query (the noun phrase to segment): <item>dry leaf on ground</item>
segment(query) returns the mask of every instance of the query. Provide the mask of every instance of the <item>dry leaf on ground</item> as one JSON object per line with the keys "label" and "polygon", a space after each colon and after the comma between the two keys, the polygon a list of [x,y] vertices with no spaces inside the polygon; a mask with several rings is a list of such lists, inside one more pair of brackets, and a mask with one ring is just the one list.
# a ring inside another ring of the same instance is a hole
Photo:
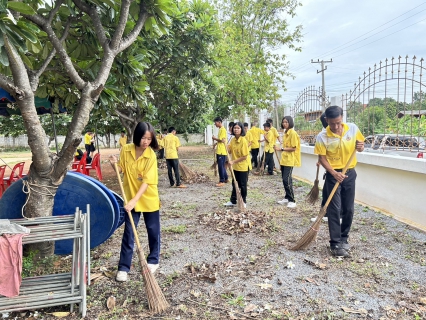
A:
{"label": "dry leaf on ground", "polygon": [[107,300],[107,306],[108,310],[111,310],[115,308],[116,302],[116,298],[114,296],[110,296]]}

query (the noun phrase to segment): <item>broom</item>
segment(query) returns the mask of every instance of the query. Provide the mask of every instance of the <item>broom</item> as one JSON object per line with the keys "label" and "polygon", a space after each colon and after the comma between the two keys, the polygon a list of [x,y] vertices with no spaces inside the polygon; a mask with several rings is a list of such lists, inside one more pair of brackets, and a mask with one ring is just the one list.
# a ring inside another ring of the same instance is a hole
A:
{"label": "broom", "polygon": [[[231,173],[233,180],[234,186],[236,190],[237,199],[238,209],[239,212],[243,212],[245,210],[244,206],[244,202],[242,197],[241,192],[238,186],[238,184],[236,180],[232,166],[229,166],[229,169]],[[232,160],[229,153],[227,146],[226,147],[228,158]]]}
{"label": "broom", "polygon": [[313,204],[318,200],[319,196],[319,181],[318,179],[319,175],[319,171],[320,165],[318,164],[317,163],[316,180],[315,178],[314,184],[312,188],[306,197],[306,201],[310,203],[311,204]]}
{"label": "broom", "polygon": [[214,170],[214,176],[216,177],[218,173],[217,166],[217,160],[216,155],[215,148],[213,148],[214,154],[213,152],[214,156],[214,161],[211,167],[209,168],[212,170]]}
{"label": "broom", "polygon": [[[340,183],[337,181],[329,196],[325,204],[321,209],[318,216],[315,221],[308,230],[298,242],[290,249],[295,251],[300,250],[307,248],[312,241],[316,238],[322,219],[325,215],[327,211],[327,208],[337,189]],[[354,158],[356,153],[356,148],[352,154],[343,170],[342,169],[342,174],[345,174],[349,166],[352,162]]]}
{"label": "broom", "polygon": [[[145,285],[145,290],[147,298],[150,311],[156,313],[160,313],[166,310],[170,306],[164,296],[162,291],[157,282],[154,276],[150,271],[148,267],[147,262],[144,258],[144,253],[139,241],[136,229],[131,212],[128,212],[129,218],[132,228],[137,246],[137,251],[141,268],[141,272]],[[115,162],[114,166],[121,191],[124,200],[124,204],[127,204],[127,201],[123,186],[117,165]]]}
{"label": "broom", "polygon": [[196,175],[197,174],[188,167],[179,161],[179,171],[183,173],[181,175],[183,179],[187,181],[193,179]]}

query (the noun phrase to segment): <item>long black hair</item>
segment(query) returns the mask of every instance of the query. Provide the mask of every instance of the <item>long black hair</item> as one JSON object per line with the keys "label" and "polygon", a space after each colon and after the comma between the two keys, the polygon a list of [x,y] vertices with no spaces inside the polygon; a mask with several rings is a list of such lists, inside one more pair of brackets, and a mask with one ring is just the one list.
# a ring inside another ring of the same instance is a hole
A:
{"label": "long black hair", "polygon": [[135,128],[133,135],[133,142],[136,146],[140,147],[140,142],[145,133],[150,131],[152,139],[150,145],[149,145],[152,149],[157,150],[159,146],[156,138],[155,131],[153,127],[150,123],[146,122],[139,122]]}
{"label": "long black hair", "polygon": [[[285,133],[289,129],[294,128],[294,121],[292,117],[290,116],[284,116],[282,119],[281,124],[281,128],[286,130],[285,131]],[[284,129],[286,128],[284,128],[282,123],[284,119],[287,120],[287,121],[289,125],[288,129]]]}
{"label": "long black hair", "polygon": [[238,125],[241,129],[241,136],[245,136],[246,134],[244,126],[241,122],[237,122],[233,124],[231,132],[234,136],[235,135],[234,132],[234,127]]}

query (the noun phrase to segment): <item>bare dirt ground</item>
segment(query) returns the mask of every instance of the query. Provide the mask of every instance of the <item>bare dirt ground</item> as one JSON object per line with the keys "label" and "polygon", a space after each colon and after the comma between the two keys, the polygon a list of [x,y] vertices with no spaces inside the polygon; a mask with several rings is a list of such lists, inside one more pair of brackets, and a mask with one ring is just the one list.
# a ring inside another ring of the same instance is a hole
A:
{"label": "bare dirt ground", "polygon": [[[135,254],[129,282],[117,283],[114,278],[119,256],[122,228],[118,229],[109,240],[92,250],[92,274],[94,279],[88,290],[88,313],[86,319],[381,319],[426,319],[426,234],[371,209],[357,205],[349,241],[352,246],[351,257],[343,260],[333,258],[328,251],[328,226],[323,223],[315,243],[304,251],[296,252],[288,249],[310,228],[311,220],[320,211],[319,203],[313,206],[304,201],[311,186],[295,181],[297,208],[289,209],[276,203],[284,197],[280,176],[250,176],[246,213],[242,214],[224,208],[222,204],[230,200],[231,184],[221,188],[214,187],[217,180],[210,167],[213,163],[213,152],[209,147],[182,147],[179,153],[183,163],[196,172],[206,174],[210,180],[189,184],[187,189],[170,188],[164,163],[160,163],[159,178],[159,189],[161,201],[162,239],[160,268],[156,277],[172,307],[163,314],[152,315],[149,311],[138,261]],[[111,189],[120,192],[114,173],[108,163],[103,163],[104,184]],[[68,311],[66,306],[38,311],[38,319],[55,319],[51,312]],[[141,225],[137,230],[142,243],[146,243],[146,231]],[[34,317],[33,313],[10,314],[15,319]],[[106,302],[113,295],[116,300],[115,308],[108,310]],[[102,150],[103,162],[107,155],[117,150]],[[71,314],[62,319],[79,319],[78,314]]]}

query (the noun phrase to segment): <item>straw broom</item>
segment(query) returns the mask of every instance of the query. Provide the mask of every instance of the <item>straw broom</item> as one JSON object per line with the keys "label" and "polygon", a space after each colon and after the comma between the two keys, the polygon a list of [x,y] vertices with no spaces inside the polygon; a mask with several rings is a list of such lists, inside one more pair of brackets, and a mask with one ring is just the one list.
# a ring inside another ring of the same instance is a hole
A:
{"label": "straw broom", "polygon": [[179,161],[179,171],[183,173],[184,174],[181,174],[183,179],[185,180],[189,180],[193,179],[196,175],[197,174],[188,167]]}
{"label": "straw broom", "polygon": [[[145,290],[147,298],[150,311],[156,313],[160,313],[166,310],[170,306],[164,296],[162,291],[157,282],[154,276],[150,271],[148,267],[147,262],[144,257],[144,253],[139,241],[136,229],[131,212],[128,212],[129,217],[137,246],[137,252],[139,260],[141,267],[141,272],[145,285]],[[125,204],[127,204],[127,200],[126,198],[118,168],[116,163],[114,163],[114,166],[121,191]]]}
{"label": "straw broom", "polygon": [[[234,186],[236,190],[237,199],[238,211],[241,212],[245,211],[243,198],[242,197],[241,192],[238,186],[237,180],[236,180],[232,166],[229,166],[229,170],[232,176],[233,180]],[[228,148],[228,146],[226,146],[226,147],[228,158],[232,160],[229,153]]]}
{"label": "straw broom", "polygon": [[264,151],[263,154],[263,156],[260,171],[259,169],[259,174],[262,175],[264,174],[265,165],[266,151]]}
{"label": "straw broom", "polygon": [[218,173],[217,165],[217,161],[215,147],[214,149],[213,147],[214,161],[211,167],[209,168],[212,170],[214,170],[214,176],[216,177]]}
{"label": "straw broom", "polygon": [[319,175],[319,170],[320,166],[321,165],[317,164],[316,178],[314,182],[314,184],[312,188],[306,197],[306,201],[310,203],[311,204],[313,204],[318,200],[319,196],[319,179],[318,181]]}
{"label": "straw broom", "polygon": [[[327,208],[333,197],[340,183],[337,181],[329,196],[325,204],[321,209],[318,216],[315,221],[308,230],[303,236],[291,249],[295,251],[300,250],[307,248],[310,244],[316,237],[318,233],[321,222],[327,211]],[[342,174],[345,174],[349,166],[352,162],[354,158],[356,153],[356,148],[352,154],[343,170],[342,169]]]}

